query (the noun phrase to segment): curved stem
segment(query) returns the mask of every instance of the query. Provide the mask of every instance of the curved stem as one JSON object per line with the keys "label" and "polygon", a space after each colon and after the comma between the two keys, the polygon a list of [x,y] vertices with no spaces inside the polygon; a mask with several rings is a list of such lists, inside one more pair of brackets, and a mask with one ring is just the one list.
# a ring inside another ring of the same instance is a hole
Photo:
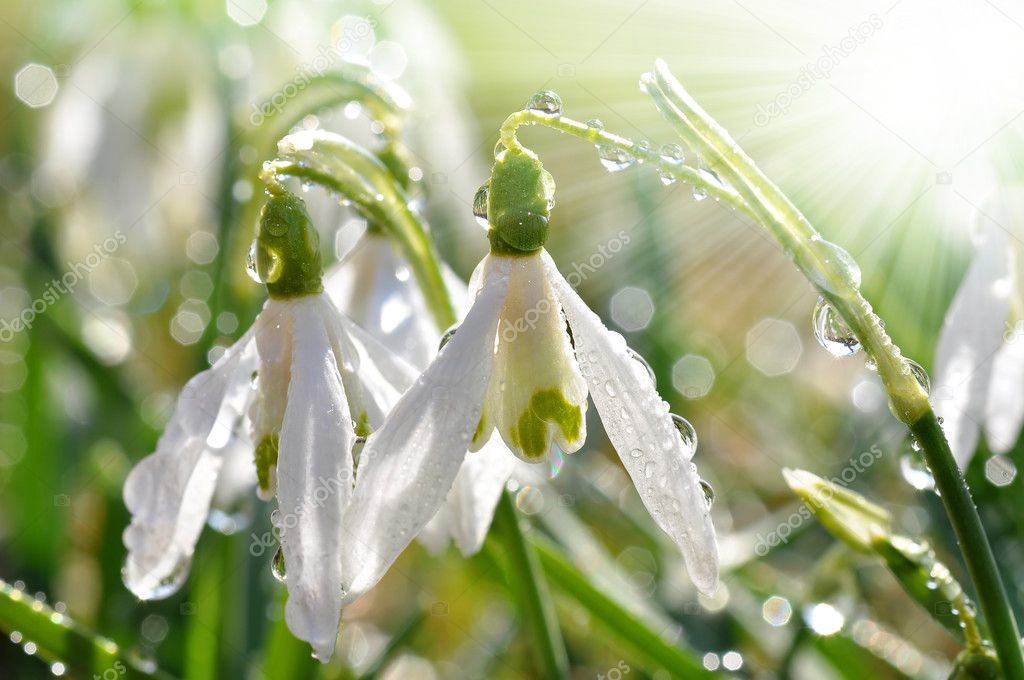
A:
{"label": "curved stem", "polygon": [[274,191],[285,177],[293,177],[320,185],[349,199],[367,216],[389,231],[402,248],[419,283],[438,328],[443,331],[457,320],[445,286],[439,262],[424,221],[410,206],[408,197],[383,164],[366,150],[337,134],[317,131],[298,133],[284,138],[279,145],[280,158],[265,165],[260,178]]}
{"label": "curved stem", "polygon": [[900,352],[861,293],[844,251],[824,242],[805,217],[761,171],[719,124],[712,120],[659,61],[655,76],[648,75],[642,82],[662,113],[668,118],[682,138],[697,150],[735,189],[802,272],[832,304],[874,360],[890,400],[893,412],[907,425],[918,440],[932,472],[976,590],[1006,677],[1016,680],[1024,680],[1024,662],[1018,629],[980,518],[925,392]]}
{"label": "curved stem", "polygon": [[909,428],[922,448],[956,535],[970,575],[977,591],[978,601],[985,616],[995,649],[1006,677],[1015,680],[1024,678],[1024,659],[1021,654],[1020,634],[993,554],[978,513],[965,482],[953,457],[943,431],[934,413],[930,411]]}
{"label": "curved stem", "polygon": [[517,137],[518,128],[524,126],[541,125],[591,142],[600,147],[607,147],[623,152],[640,163],[650,166],[664,176],[669,176],[703,190],[716,199],[725,202],[756,221],[757,216],[738,193],[729,186],[712,181],[698,170],[671,160],[653,150],[639,145],[629,139],[563,116],[555,116],[528,109],[513,113],[507,117],[499,131],[501,143],[507,148],[519,150],[523,148]]}

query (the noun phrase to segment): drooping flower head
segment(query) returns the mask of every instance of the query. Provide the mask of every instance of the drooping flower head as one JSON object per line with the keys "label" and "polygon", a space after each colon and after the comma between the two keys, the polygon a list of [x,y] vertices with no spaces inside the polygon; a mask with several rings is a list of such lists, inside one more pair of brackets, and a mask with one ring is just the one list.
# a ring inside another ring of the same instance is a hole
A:
{"label": "drooping flower head", "polygon": [[[707,501],[691,458],[695,441],[681,436],[667,405],[659,396],[645,366],[637,360],[620,335],[607,329],[564,279],[544,249],[554,183],[534,155],[527,150],[508,150],[498,157],[488,190],[491,253],[480,263],[471,280],[472,305],[463,323],[416,383],[400,400],[383,426],[369,441],[366,450],[385,446],[408,465],[395,475],[434,480],[427,491],[410,499],[395,525],[384,531],[417,533],[438,509],[467,452],[481,447],[495,430],[518,457],[531,462],[545,461],[553,442],[569,452],[579,449],[585,437],[584,418],[588,393],[593,400],[608,435],[653,519],[680,547],[693,581],[702,592],[714,591],[718,576],[718,554]],[[359,545],[380,527],[354,525]]]}
{"label": "drooping flower head", "polygon": [[414,370],[341,315],[323,292],[318,240],[301,200],[287,193],[272,194],[262,212],[258,236],[250,254],[250,268],[266,286],[269,298],[252,327],[211,368],[193,377],[182,391],[174,413],[154,452],[131,471],[123,495],[133,518],[123,537],[129,552],[124,571],[125,583],[140,599],[166,597],[183,583],[229,444],[250,439],[261,498],[276,497],[275,528],[279,531],[289,597],[286,609],[286,621],[296,636],[310,642],[318,658],[326,661],[333,652],[345,591],[342,569],[358,569],[358,561],[344,560],[343,522],[353,496],[357,466],[367,461],[358,454],[361,439],[383,423],[384,416],[415,376]]}

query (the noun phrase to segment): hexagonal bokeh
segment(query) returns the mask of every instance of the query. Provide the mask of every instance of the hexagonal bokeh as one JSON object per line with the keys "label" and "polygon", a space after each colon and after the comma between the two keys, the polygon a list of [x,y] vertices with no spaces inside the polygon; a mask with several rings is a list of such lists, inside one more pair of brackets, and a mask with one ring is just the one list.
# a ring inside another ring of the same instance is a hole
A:
{"label": "hexagonal bokeh", "polygon": [[242,26],[251,26],[257,24],[261,21],[267,10],[267,4],[266,0],[226,0],[226,11],[229,17],[238,24]]}
{"label": "hexagonal bokeh", "polygon": [[192,261],[201,264],[207,264],[213,261],[217,254],[219,249],[218,241],[215,235],[206,231],[198,231],[191,234],[186,241],[186,254]]}
{"label": "hexagonal bokeh", "polygon": [[793,324],[783,320],[772,318],[765,318],[748,331],[746,338],[746,356],[749,363],[755,368],[767,376],[778,376],[792,371],[797,364],[802,353],[802,339]]}
{"label": "hexagonal bokeh", "polygon": [[122,305],[128,302],[134,294],[138,284],[138,278],[131,262],[121,258],[109,257],[97,266],[89,275],[89,289],[95,298],[107,305],[113,306]]}
{"label": "hexagonal bokeh", "polygon": [[1003,455],[994,455],[985,462],[985,475],[989,482],[996,486],[1001,487],[1009,485],[1015,478],[1017,474],[1017,470],[1016,466],[1011,459]]}
{"label": "hexagonal bokeh", "polygon": [[54,99],[58,90],[58,83],[55,73],[50,67],[36,63],[29,63],[19,70],[15,76],[15,93],[22,102],[33,108],[48,106]]}
{"label": "hexagonal bokeh", "polygon": [[687,354],[682,357],[673,365],[672,378],[674,388],[688,399],[697,399],[703,397],[709,392],[715,381],[715,371],[710,361],[703,356],[692,354]]}
{"label": "hexagonal bokeh", "polygon": [[644,289],[627,285],[615,293],[611,299],[610,306],[611,317],[615,324],[626,331],[632,332],[642,330],[649,325],[654,313],[654,305],[650,294]]}

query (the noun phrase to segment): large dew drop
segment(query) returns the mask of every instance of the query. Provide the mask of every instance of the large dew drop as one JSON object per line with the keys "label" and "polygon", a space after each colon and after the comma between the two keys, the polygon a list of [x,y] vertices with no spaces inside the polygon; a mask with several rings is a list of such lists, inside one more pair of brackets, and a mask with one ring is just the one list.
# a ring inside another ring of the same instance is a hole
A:
{"label": "large dew drop", "polygon": [[692,424],[685,418],[677,414],[671,413],[671,419],[678,432],[683,444],[683,448],[688,458],[692,458],[696,451],[698,443],[698,436],[696,431]]}
{"label": "large dew drop", "polygon": [[478,223],[485,229],[489,229],[488,214],[488,202],[489,182],[486,182],[481,185],[474,196],[473,205],[473,213]]}
{"label": "large dew drop", "polygon": [[600,161],[603,167],[610,172],[616,172],[624,170],[634,165],[638,161],[633,155],[626,151],[612,145],[597,145]]}
{"label": "large dew drop", "polygon": [[926,370],[919,364],[917,362],[910,359],[906,359],[908,365],[912,374],[925,392],[930,394],[931,388],[930,378]]}
{"label": "large dew drop", "polygon": [[544,90],[536,93],[531,96],[526,104],[529,110],[551,116],[557,116],[561,114],[562,110],[562,100],[558,94],[549,90]]}
{"label": "large dew drop", "polygon": [[861,344],[853,332],[840,316],[833,306],[823,296],[819,298],[813,314],[813,324],[815,336],[819,344],[834,357],[846,357],[854,354],[861,349]]}
{"label": "large dew drop", "polygon": [[276,580],[283,583],[286,582],[286,568],[283,550],[280,546],[274,555],[271,565],[271,570],[273,575]]}
{"label": "large dew drop", "polygon": [[[179,560],[168,574],[155,583],[150,582],[148,578],[146,584],[148,589],[141,589],[139,583],[133,584],[137,587],[130,588],[141,600],[154,600],[165,599],[179,590],[187,578],[191,565],[191,556],[186,556]],[[127,584],[128,567],[127,563],[122,570],[122,579]]]}
{"label": "large dew drop", "polygon": [[627,352],[631,358],[642,366],[645,370],[653,385],[656,384],[656,377],[653,369],[649,363],[645,360],[643,356],[631,348],[627,348]]}
{"label": "large dew drop", "polygon": [[819,237],[814,240],[815,247],[824,267],[820,269],[816,267],[816,263],[812,264],[811,270],[808,274],[812,282],[821,289],[833,293],[841,292],[835,287],[835,282],[827,271],[836,270],[856,288],[860,287],[862,278],[859,266],[850,254],[842,247]]}

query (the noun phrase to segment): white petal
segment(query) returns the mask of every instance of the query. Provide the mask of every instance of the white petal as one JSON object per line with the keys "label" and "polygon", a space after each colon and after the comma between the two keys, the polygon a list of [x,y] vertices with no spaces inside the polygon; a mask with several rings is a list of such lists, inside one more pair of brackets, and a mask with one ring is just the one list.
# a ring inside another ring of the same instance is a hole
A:
{"label": "white petal", "polygon": [[158,443],[156,451],[136,465],[125,482],[124,499],[133,520],[122,536],[129,552],[124,571],[125,584],[141,599],[165,598],[180,586],[186,576],[196,541],[206,520],[226,445],[245,411],[247,399],[251,396],[250,375],[257,363],[251,329],[209,369],[193,377],[182,390],[174,413]]}
{"label": "white petal", "polygon": [[[266,301],[254,324],[255,343],[259,358],[257,381],[258,388],[250,410],[250,421],[252,425],[251,437],[257,449],[266,437],[274,437],[279,433],[287,404],[288,387],[291,375],[294,301],[271,299]],[[267,477],[265,486],[258,487],[257,492],[262,500],[268,501],[273,498],[276,487],[276,469],[272,466],[265,470]]]}
{"label": "white petal", "polygon": [[354,497],[345,524],[347,599],[353,599],[372,587],[443,503],[463,460],[470,437],[478,422],[484,393],[491,370],[497,321],[508,287],[508,270],[499,263],[490,269],[482,289],[460,329],[414,385],[403,395],[380,430],[371,435],[362,453]]}
{"label": "white petal", "polygon": [[314,298],[299,298],[292,302],[294,318],[291,379],[279,442],[278,473],[278,494],[279,514],[275,521],[280,530],[285,563],[287,588],[286,621],[293,634],[311,644],[318,659],[325,662],[332,656],[340,622],[342,591],[342,542],[339,535],[343,514],[351,495],[352,479],[352,448],[355,438],[351,417],[334,354],[325,326],[321,307]]}
{"label": "white petal", "polygon": [[655,521],[679,546],[692,580],[700,591],[710,593],[716,589],[718,578],[718,551],[709,511],[700,482],[668,413],[668,406],[660,397],[645,370],[628,354],[626,344],[621,335],[608,330],[565,281],[549,257],[545,254],[548,274],[559,297],[571,327],[580,368],[590,387],[590,393],[609,438],[631,477],[645,505]]}
{"label": "white petal", "polygon": [[511,271],[508,294],[499,322],[494,366],[485,401],[481,426],[475,433],[471,451],[483,445],[494,428],[500,433],[506,444],[515,454],[530,462],[543,462],[550,451],[553,439],[566,453],[576,452],[582,445],[586,437],[585,418],[587,399],[587,385],[581,375],[566,329],[566,321],[546,275],[543,258],[538,254],[510,258]]}
{"label": "white petal", "polygon": [[504,444],[496,432],[481,449],[467,455],[453,485],[446,505],[450,510],[451,533],[462,554],[468,557],[480,550],[492,521],[496,505],[505,486],[517,463],[517,458]]}
{"label": "white petal", "polygon": [[989,447],[997,454],[1006,453],[1016,444],[1021,432],[1021,428],[1024,423],[1024,338],[1016,337],[1000,349],[993,363],[992,378],[987,402],[986,435]]}
{"label": "white petal", "polygon": [[452,532],[451,506],[449,502],[445,502],[438,510],[430,521],[423,527],[416,538],[432,555],[437,556],[444,552],[448,545]]}
{"label": "white petal", "polygon": [[[436,353],[442,329],[438,329],[427,307],[426,301],[404,256],[388,236],[367,234],[343,261],[329,270],[325,278],[325,290],[342,312],[384,345],[410,363],[422,369],[431,361]],[[457,311],[464,311],[468,305],[466,286],[446,265],[442,265],[442,276]]]}
{"label": "white petal", "polygon": [[992,228],[975,256],[946,315],[936,352],[932,399],[936,413],[944,419],[943,427],[957,461],[963,469],[973,455],[977,442],[992,374],[992,359],[1002,343],[1004,327],[1008,312],[1008,295],[1009,289],[1006,233],[1000,229]]}

